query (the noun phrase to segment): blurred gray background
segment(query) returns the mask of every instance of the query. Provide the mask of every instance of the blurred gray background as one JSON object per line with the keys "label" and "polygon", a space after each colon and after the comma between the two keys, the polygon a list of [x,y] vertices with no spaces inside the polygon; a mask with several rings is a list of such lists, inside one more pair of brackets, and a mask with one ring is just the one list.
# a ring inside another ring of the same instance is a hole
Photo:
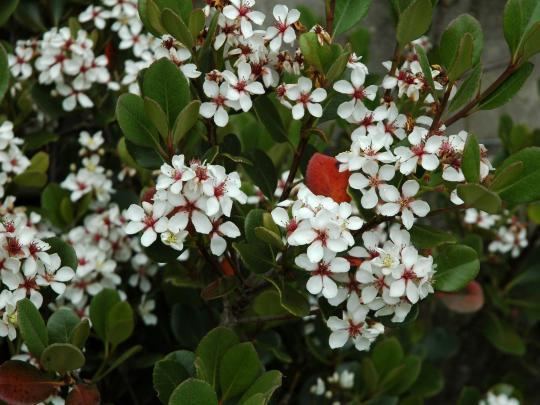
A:
{"label": "blurred gray background", "polygon": [[[502,17],[506,0],[440,0],[436,8],[432,27],[428,35],[434,43],[438,41],[444,29],[452,19],[463,13],[469,13],[479,20],[483,28],[485,44],[482,59],[485,71],[484,86],[489,85],[505,67],[509,59],[509,52],[504,38]],[[540,98],[538,88],[538,84],[540,76],[540,59],[538,55],[533,62],[537,62],[537,67],[520,92],[514,99],[501,108],[490,111],[480,111],[454,125],[454,130],[464,128],[473,132],[488,143],[497,142],[497,133],[499,116],[504,113],[511,115],[515,123],[525,124],[531,128],[540,128]],[[373,71],[381,73],[385,72],[379,62],[391,59],[395,41],[395,30],[389,7],[389,0],[373,0],[369,13],[360,24],[369,30],[371,36],[368,67]],[[324,0],[258,0],[257,5],[262,7],[269,14],[276,3],[286,4],[290,7],[301,5],[308,6],[315,14],[324,15]]]}

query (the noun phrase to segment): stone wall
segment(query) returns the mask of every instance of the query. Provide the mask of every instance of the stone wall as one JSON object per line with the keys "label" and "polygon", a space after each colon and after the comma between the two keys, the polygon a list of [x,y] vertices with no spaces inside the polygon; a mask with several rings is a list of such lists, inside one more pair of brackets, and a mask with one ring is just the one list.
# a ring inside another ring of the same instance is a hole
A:
{"label": "stone wall", "polygon": [[[482,58],[486,73],[484,81],[486,86],[496,78],[499,72],[504,69],[505,64],[509,57],[509,53],[503,35],[502,18],[505,0],[440,0],[434,18],[434,23],[428,36],[436,42],[447,24],[454,18],[463,13],[470,13],[479,20],[484,30],[485,44]],[[479,112],[455,125],[456,129],[465,128],[475,133],[487,143],[496,142],[496,137],[498,125],[498,117],[504,113],[510,114],[516,122],[523,123],[533,128],[540,128],[540,100],[538,86],[540,75],[540,66],[533,73],[519,94],[508,104],[497,110]],[[360,24],[369,29],[371,36],[369,66],[372,71],[383,72],[380,62],[391,58],[394,45],[395,32],[387,0],[374,0],[367,17]],[[322,14],[324,10],[324,0],[280,0],[291,7],[299,4],[308,6]],[[258,6],[262,5],[263,9],[270,13],[272,8],[279,0],[258,0]],[[540,58],[536,57],[536,62],[540,62]]]}

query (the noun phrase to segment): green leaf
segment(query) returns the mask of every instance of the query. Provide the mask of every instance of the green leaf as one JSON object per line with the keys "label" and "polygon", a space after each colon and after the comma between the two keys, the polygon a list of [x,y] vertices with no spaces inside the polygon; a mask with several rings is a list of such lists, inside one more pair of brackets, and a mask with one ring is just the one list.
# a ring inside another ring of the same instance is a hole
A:
{"label": "green leaf", "polygon": [[420,358],[416,356],[409,356],[404,359],[402,364],[390,371],[386,377],[381,381],[380,385],[388,394],[395,395],[399,395],[404,393],[412,386],[419,376],[421,369],[421,364],[422,362]]}
{"label": "green leaf", "polygon": [[204,381],[191,378],[180,384],[173,392],[168,403],[170,405],[218,405],[218,401],[216,393],[210,385]]}
{"label": "green leaf", "polygon": [[149,118],[147,116],[144,106],[144,102],[142,98],[133,94],[127,93],[120,96],[117,103],[116,112],[118,123],[126,139],[136,145],[146,147],[152,148],[159,143],[158,134]]}
{"label": "green leaf", "polygon": [[333,36],[338,36],[358,24],[366,15],[373,0],[336,0],[335,4]]}
{"label": "green leaf", "polygon": [[341,77],[345,70],[350,56],[350,52],[344,52],[340,54],[330,66],[327,72],[326,76],[326,80],[331,83],[334,82]]}
{"label": "green leaf", "polygon": [[256,237],[263,242],[267,243],[271,246],[275,247],[276,249],[281,250],[284,246],[281,236],[275,233],[264,227],[256,227],[254,230]]}
{"label": "green leaf", "polygon": [[448,77],[452,82],[458,79],[466,72],[472,67],[472,60],[474,47],[473,36],[469,33],[465,33],[460,40],[459,46],[457,50],[456,56],[448,72]]}
{"label": "green leaf", "polygon": [[502,202],[500,196],[483,186],[478,184],[461,184],[457,186],[458,195],[465,203],[468,207],[476,208],[491,214],[497,213],[500,211]]}
{"label": "green leaf", "polygon": [[13,182],[19,186],[24,187],[40,189],[47,183],[48,178],[47,174],[39,171],[34,171],[27,169],[26,171],[17,175],[13,178]]}
{"label": "green leaf", "polygon": [[70,343],[70,336],[73,330],[80,322],[80,318],[76,315],[74,311],[68,308],[60,308],[53,313],[49,318],[47,322],[48,337],[49,343]]}
{"label": "green leaf", "polygon": [[425,51],[420,45],[415,45],[415,50],[418,57],[418,61],[422,69],[423,74],[432,92],[435,90],[435,86],[433,78],[429,61]]}
{"label": "green leaf", "polygon": [[448,245],[441,247],[434,257],[437,267],[437,271],[435,277],[435,289],[439,291],[450,292],[458,291],[464,287],[477,276],[480,268],[480,263],[476,251],[469,246],[459,245]]}
{"label": "green leaf", "polygon": [[74,270],[76,270],[78,266],[78,260],[74,248],[69,244],[63,240],[57,237],[48,238],[43,240],[50,245],[50,250],[47,250],[49,254],[57,253],[60,257],[62,266],[67,266]]}
{"label": "green leaf", "polygon": [[402,47],[424,34],[430,27],[432,19],[432,5],[431,0],[413,0],[408,7],[403,10],[400,15],[396,31],[396,36],[399,43]]}
{"label": "green leaf", "polygon": [[253,396],[259,394],[262,401],[257,403],[264,405],[268,403],[273,393],[281,386],[282,382],[282,373],[276,370],[272,370],[264,373],[256,380],[242,396],[238,403],[241,404],[248,403]]}
{"label": "green leaf", "polygon": [[239,341],[238,337],[231,329],[223,327],[219,327],[210,331],[200,342],[196,350],[196,361],[197,377],[203,379],[209,383],[212,387],[216,388],[217,384],[218,374],[222,358],[226,351],[231,347],[237,344]]}
{"label": "green leaf", "polygon": [[193,45],[193,38],[191,33],[188,27],[184,21],[173,10],[169,9],[164,9],[161,15],[161,22],[166,31],[176,39],[183,44],[188,48],[191,48]]}
{"label": "green leaf", "polygon": [[476,183],[480,182],[480,150],[479,145],[477,139],[473,134],[469,134],[466,141],[463,152],[462,163],[462,170],[466,180],[471,183]]}
{"label": "green leaf", "polygon": [[84,366],[85,362],[85,358],[81,350],[72,344],[64,343],[53,343],[46,348],[41,355],[40,360],[46,371],[54,371],[62,373],[78,369]]}
{"label": "green leaf", "polygon": [[533,56],[540,52],[540,21],[535,23],[525,35],[523,39],[521,47],[520,54],[522,60],[528,60]]}
{"label": "green leaf", "polygon": [[48,344],[48,335],[45,323],[39,311],[29,299],[25,298],[17,303],[18,322],[21,334],[30,352],[39,359],[43,351]]}
{"label": "green leaf", "polygon": [[189,373],[181,363],[176,361],[165,358],[157,362],[156,363],[153,370],[153,385],[161,402],[167,404],[172,393],[179,384],[190,377]]}
{"label": "green leaf", "polygon": [[397,367],[402,363],[404,356],[403,350],[397,338],[392,337],[381,341],[376,344],[371,355],[372,360],[378,375],[382,377],[388,374],[392,370]]}
{"label": "green leaf", "polygon": [[452,234],[448,232],[434,228],[426,225],[414,224],[410,231],[412,244],[417,248],[422,249],[429,249],[448,243],[454,243],[457,241],[456,237]]}
{"label": "green leaf", "polygon": [[247,342],[245,343],[240,343],[227,350],[222,359],[219,370],[219,378],[222,395],[222,400],[233,398],[241,394],[250,387],[262,372],[262,367],[256,351],[252,343]]}
{"label": "green leaf", "polygon": [[176,118],[173,128],[173,144],[177,145],[184,136],[194,127],[197,122],[199,118],[199,110],[201,102],[197,100],[191,102],[185,107],[181,111]]}
{"label": "green leaf", "polygon": [[479,109],[486,110],[497,108],[507,103],[510,99],[516,95],[525,83],[535,67],[531,62],[526,62],[514,72],[505,80],[480,104]]}
{"label": "green leaf", "polygon": [[324,72],[324,66],[319,53],[321,47],[318,42],[317,36],[314,32],[309,32],[301,35],[299,39],[299,46],[306,61],[310,65],[316,68],[320,72]]}
{"label": "green leaf", "polygon": [[479,62],[469,75],[458,88],[457,92],[452,100],[449,105],[449,111],[455,111],[462,107],[472,99],[477,93],[480,88],[481,83],[482,71],[482,64]]}
{"label": "green leaf", "polygon": [[[8,61],[6,52],[3,46],[0,43],[0,102],[2,101],[5,95],[8,88],[10,77],[10,71],[8,65]],[[0,8],[3,7],[0,4]],[[2,10],[0,9],[0,14]],[[0,17],[1,19],[1,14]]]}
{"label": "green leaf", "polygon": [[275,258],[268,246],[265,245],[259,242],[253,243],[247,243],[237,242],[233,244],[234,249],[237,251],[246,267],[253,272],[258,274],[267,272],[276,266]]}
{"label": "green leaf", "polygon": [[159,104],[155,100],[145,97],[144,100],[144,108],[146,113],[153,125],[158,131],[164,141],[167,141],[169,133],[168,124],[168,119],[165,113]]}
{"label": "green leaf", "polygon": [[516,161],[502,168],[496,170],[494,178],[490,185],[490,189],[497,192],[500,192],[518,182],[524,169],[524,165],[522,161]]}
{"label": "green leaf", "polygon": [[111,342],[114,346],[128,339],[133,332],[134,326],[134,318],[133,311],[129,303],[125,301],[114,304],[109,310],[106,321],[106,333],[107,341]]}
{"label": "green leaf", "polygon": [[198,37],[200,33],[201,33],[205,26],[205,15],[202,9],[196,9],[192,11],[192,12],[189,18],[189,30],[191,34],[194,42]]}
{"label": "green leaf", "polygon": [[522,339],[515,331],[512,326],[507,324],[496,316],[495,314],[488,312],[484,320],[482,331],[484,335],[496,348],[505,353],[518,356],[524,355],[526,351],[526,347]]}
{"label": "green leaf", "polygon": [[90,319],[91,319],[93,328],[97,334],[103,341],[107,341],[107,324],[108,316],[112,307],[116,304],[120,302],[120,297],[117,291],[110,289],[104,289],[93,298],[90,305]]}
{"label": "green leaf", "polygon": [[540,147],[528,147],[512,155],[503,162],[496,172],[507,170],[510,166],[516,162],[522,162],[523,168],[518,179],[510,185],[499,191],[501,198],[511,203],[516,204],[527,203],[540,200]]}
{"label": "green leaf", "polygon": [[288,139],[288,134],[285,128],[276,106],[271,98],[267,95],[261,95],[256,98],[253,103],[253,110],[258,119],[264,126],[275,142],[286,142]]}
{"label": "green leaf", "polygon": [[[7,21],[13,13],[17,7],[19,0],[3,0],[1,4],[0,5],[0,26],[3,26]],[[0,71],[4,70],[0,68]],[[0,99],[1,101],[1,96]]]}
{"label": "green leaf", "polygon": [[143,93],[145,97],[149,97],[158,103],[168,118],[168,124],[171,129],[178,115],[186,106],[190,101],[191,96],[189,88],[189,83],[179,68],[171,61],[165,58],[162,58],[152,64],[144,74],[143,85]]}
{"label": "green leaf", "polygon": [[445,67],[449,69],[455,65],[458,54],[462,44],[462,39],[466,34],[470,34],[473,40],[472,59],[472,66],[476,66],[479,62],[483,48],[483,32],[480,24],[473,16],[466,14],[459,16],[450,23],[442,35],[439,48],[442,62]]}
{"label": "green leaf", "polygon": [[90,333],[90,322],[86,319],[82,319],[73,329],[70,334],[69,338],[69,342],[74,345],[80,348],[83,348]]}
{"label": "green leaf", "polygon": [[278,177],[276,169],[272,161],[268,155],[261,150],[257,149],[251,153],[248,157],[251,161],[256,162],[256,166],[245,166],[244,168],[253,181],[271,201],[274,197],[274,193],[277,185]]}
{"label": "green leaf", "polygon": [[513,59],[515,63],[520,57],[524,57],[525,60],[538,51],[538,23],[540,19],[540,4],[535,0],[509,0],[506,5],[504,11],[503,23],[505,38],[509,46]]}
{"label": "green leaf", "polygon": [[60,207],[61,201],[65,198],[69,198],[69,192],[61,188],[58,184],[54,183],[49,183],[41,193],[41,207],[45,215],[51,222],[55,226],[61,228],[67,225],[62,217],[60,211]]}
{"label": "green leaf", "polygon": [[286,309],[290,313],[295,316],[300,317],[304,317],[310,314],[310,306],[306,296],[288,284],[276,281],[270,278],[266,277],[266,280],[273,284],[279,294],[282,307]]}
{"label": "green leaf", "polygon": [[411,386],[410,391],[412,393],[426,398],[434,396],[441,392],[444,387],[445,379],[440,369],[424,361],[419,375],[415,383]]}
{"label": "green leaf", "polygon": [[457,404],[458,405],[476,405],[480,403],[482,395],[478,389],[473,387],[464,387],[461,391]]}
{"label": "green leaf", "polygon": [[163,27],[161,23],[160,16],[161,11],[158,5],[156,0],[138,0],[138,10],[139,16],[145,27],[148,30],[155,36],[160,37],[165,33],[165,29]]}

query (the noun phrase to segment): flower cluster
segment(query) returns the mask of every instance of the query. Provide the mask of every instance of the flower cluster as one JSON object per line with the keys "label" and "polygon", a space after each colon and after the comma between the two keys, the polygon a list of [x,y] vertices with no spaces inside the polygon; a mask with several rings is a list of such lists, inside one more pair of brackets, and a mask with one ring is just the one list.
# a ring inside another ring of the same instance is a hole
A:
{"label": "flower cluster", "polygon": [[114,191],[109,172],[101,165],[100,160],[103,153],[102,147],[104,140],[101,130],[92,135],[86,131],[82,131],[79,136],[79,143],[81,147],[79,151],[79,156],[82,157],[82,166],[76,172],[69,174],[60,185],[71,192],[71,199],[74,203],[86,195],[92,193],[100,203],[107,203],[110,199],[111,195]]}
{"label": "flower cluster", "polygon": [[520,405],[520,401],[516,398],[512,397],[505,393],[501,393],[497,394],[491,391],[487,393],[486,397],[479,402],[479,405]]}
{"label": "flower cluster", "polygon": [[129,208],[126,215],[129,222],[125,229],[128,234],[142,233],[141,244],[146,247],[151,245],[156,241],[158,234],[164,244],[180,252],[184,249],[184,242],[188,235],[196,233],[210,236],[210,247],[213,254],[220,257],[225,251],[228,245],[224,237],[235,238],[240,236],[240,229],[229,219],[234,201],[245,205],[248,197],[240,190],[241,182],[237,172],[227,173],[224,167],[194,160],[186,166],[183,154],[172,157],[171,165],[164,163],[156,183],[155,192],[150,201],[143,201],[142,206],[133,204]]}
{"label": "flower cluster", "polygon": [[310,392],[314,395],[319,396],[323,396],[327,399],[334,399],[333,404],[338,405],[342,402],[337,401],[335,397],[340,397],[344,390],[349,390],[353,389],[354,385],[355,373],[346,369],[340,372],[336,371],[330,376],[326,377],[326,381],[319,377],[317,379],[316,384],[310,387]]}
{"label": "flower cluster", "polygon": [[18,41],[14,50],[14,54],[9,56],[9,65],[13,77],[19,80],[26,80],[31,76],[34,69],[38,72],[38,80],[40,84],[53,86],[53,92],[63,97],[62,105],[64,110],[71,111],[77,107],[88,108],[94,107],[94,103],[88,94],[94,84],[107,84],[110,80],[107,57],[103,55],[95,56],[93,49],[94,43],[87,32],[81,29],[75,33],[67,27],[53,28],[49,31],[45,32],[39,40]]}
{"label": "flower cluster", "polygon": [[55,295],[62,296],[66,290],[66,285],[74,278],[74,271],[70,267],[62,266],[60,256],[56,253],[51,253],[51,247],[45,238],[53,236],[40,225],[41,217],[38,213],[27,213],[25,209],[15,207],[15,198],[7,196],[3,201],[0,211],[0,277],[2,288],[0,295],[0,337],[8,336],[12,341],[16,335],[15,327],[16,321],[16,302],[28,297],[36,307],[40,308],[43,302],[42,291],[49,287]]}
{"label": "flower cluster", "polygon": [[513,258],[518,257],[523,249],[528,246],[527,231],[527,225],[519,220],[516,215],[510,215],[509,211],[504,212],[500,215],[489,214],[482,211],[471,208],[465,211],[464,222],[494,232],[493,239],[488,245],[488,249],[491,253],[510,254]]}
{"label": "flower cluster", "polygon": [[13,123],[9,121],[4,121],[0,126],[0,198],[4,197],[5,193],[4,186],[11,181],[13,177],[25,171],[26,167],[30,166],[30,161],[23,153],[19,147],[23,142],[23,140],[14,136]]}

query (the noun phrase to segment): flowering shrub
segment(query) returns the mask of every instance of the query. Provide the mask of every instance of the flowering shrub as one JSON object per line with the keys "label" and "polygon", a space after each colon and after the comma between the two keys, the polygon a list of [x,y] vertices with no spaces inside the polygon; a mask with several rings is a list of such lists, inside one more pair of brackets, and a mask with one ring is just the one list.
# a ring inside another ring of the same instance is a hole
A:
{"label": "flowering shrub", "polygon": [[479,136],[452,125],[475,112],[500,107],[516,95],[534,69],[529,59],[540,51],[540,3],[536,0],[509,0],[504,11],[504,32],[512,57],[496,81],[482,86],[482,27],[472,16],[462,15],[451,22],[435,45],[427,38],[437,0],[392,0],[388,5],[396,24],[396,46],[390,61],[383,61],[379,72],[369,71],[365,63],[366,31],[359,25],[373,1],[326,0],[324,23],[310,9],[273,3],[271,16],[259,11],[254,0],[138,0],[64,1],[5,0],[0,6],[3,44],[0,48],[0,327],[1,344],[0,399],[9,404],[163,403],[168,404],[414,404],[428,402],[469,404],[534,403],[540,399],[531,383],[538,380],[538,268],[535,262],[540,214],[540,144],[534,132],[503,115],[500,132],[502,147],[497,155],[478,142]]}

